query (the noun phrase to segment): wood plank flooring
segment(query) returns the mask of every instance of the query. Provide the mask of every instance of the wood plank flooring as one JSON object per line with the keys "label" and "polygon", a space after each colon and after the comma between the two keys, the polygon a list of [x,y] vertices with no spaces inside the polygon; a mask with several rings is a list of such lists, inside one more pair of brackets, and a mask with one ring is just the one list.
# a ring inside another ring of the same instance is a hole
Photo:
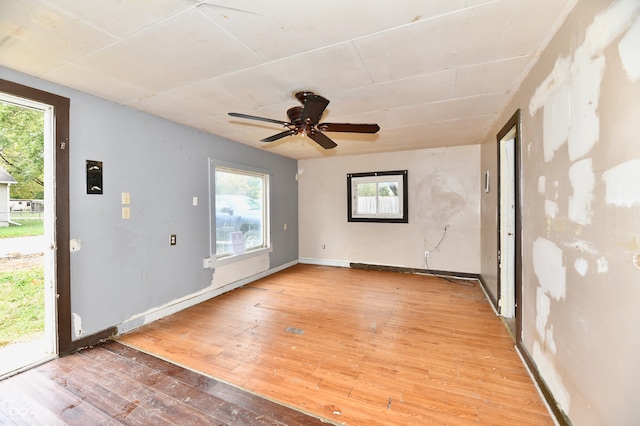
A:
{"label": "wood plank flooring", "polygon": [[319,420],[237,388],[114,342],[109,342],[66,357],[55,360],[0,382],[0,425],[99,425],[257,425],[303,426],[324,424]]}
{"label": "wood plank flooring", "polygon": [[512,339],[500,320],[495,316],[480,287],[470,282],[452,283],[436,277],[309,265],[295,266],[119,337],[123,343],[315,415],[336,424],[359,425],[456,425],[479,424],[506,425],[552,425],[552,420],[514,348]]}

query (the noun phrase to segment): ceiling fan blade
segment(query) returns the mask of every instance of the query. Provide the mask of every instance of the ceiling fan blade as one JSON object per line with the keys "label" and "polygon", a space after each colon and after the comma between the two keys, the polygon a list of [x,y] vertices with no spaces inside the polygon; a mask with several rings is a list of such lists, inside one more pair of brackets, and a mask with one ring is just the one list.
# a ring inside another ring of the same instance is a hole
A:
{"label": "ceiling fan blade", "polygon": [[291,123],[273,119],[255,116],[239,113],[238,113],[231,112],[227,114],[234,117],[249,119],[262,121],[274,123],[279,124],[286,126],[290,126],[293,124]]}
{"label": "ceiling fan blade", "polygon": [[319,130],[323,131],[334,132],[342,132],[365,133],[377,133],[381,128],[376,124],[363,124],[341,123],[322,123],[317,126]]}
{"label": "ceiling fan blade", "polygon": [[297,132],[294,130],[289,129],[289,130],[284,131],[275,135],[262,139],[261,142],[272,142],[288,136],[294,135]]}
{"label": "ceiling fan blade", "polygon": [[307,122],[314,127],[319,121],[324,111],[329,103],[329,100],[321,96],[313,94],[308,94],[306,98],[303,111],[301,117],[302,123]]}
{"label": "ceiling fan blade", "polygon": [[309,137],[321,146],[326,149],[336,148],[337,144],[327,136],[320,132],[316,131],[313,132],[311,132],[307,133],[308,138]]}

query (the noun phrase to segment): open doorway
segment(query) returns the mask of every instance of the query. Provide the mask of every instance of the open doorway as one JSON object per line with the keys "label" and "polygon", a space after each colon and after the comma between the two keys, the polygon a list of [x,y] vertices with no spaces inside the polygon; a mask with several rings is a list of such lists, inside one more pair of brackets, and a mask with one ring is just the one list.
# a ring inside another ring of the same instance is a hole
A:
{"label": "open doorway", "polygon": [[[0,102],[15,107],[17,111],[31,111],[42,115],[42,145],[40,153],[43,165],[43,179],[42,203],[15,203],[18,207],[14,209],[14,219],[17,219],[17,210],[38,211],[34,214],[42,219],[41,242],[20,247],[16,244],[8,252],[15,251],[28,257],[32,254],[43,253],[40,257],[41,265],[42,304],[40,308],[43,320],[41,336],[29,342],[20,342],[7,346],[0,356],[0,378],[16,373],[60,354],[69,352],[72,348],[69,282],[69,238],[68,177],[69,99],[8,81],[0,79]],[[10,220],[11,209],[8,209],[6,219]],[[38,279],[27,277],[27,281],[31,280],[37,284]],[[11,204],[9,195],[7,191],[7,204]]]}
{"label": "open doorway", "polygon": [[57,356],[55,285],[55,267],[53,249],[55,245],[55,234],[53,184],[53,106],[0,92],[0,165],[5,181],[4,193],[0,205],[0,312],[3,319],[0,324],[0,376],[12,373]]}
{"label": "open doorway", "polygon": [[520,215],[520,203],[519,176],[520,168],[519,159],[521,142],[520,137],[520,110],[517,110],[497,135],[498,151],[498,185],[499,189],[498,206],[498,308],[500,315],[504,317],[515,340],[519,341],[521,332],[520,309],[521,280],[520,275],[521,268]]}

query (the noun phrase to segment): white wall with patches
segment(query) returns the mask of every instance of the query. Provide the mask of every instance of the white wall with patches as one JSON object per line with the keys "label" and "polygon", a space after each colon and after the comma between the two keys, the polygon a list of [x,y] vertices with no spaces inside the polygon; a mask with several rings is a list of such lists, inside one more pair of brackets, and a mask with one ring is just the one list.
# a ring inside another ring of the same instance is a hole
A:
{"label": "white wall with patches", "polygon": [[[480,168],[497,174],[495,135],[517,108],[522,109],[522,234],[522,338],[524,345],[559,405],[573,424],[637,424],[640,412],[636,399],[640,392],[640,366],[637,361],[640,339],[635,327],[640,321],[640,240],[640,134],[637,127],[640,114],[640,2],[636,0],[580,2],[541,56],[482,148]],[[484,278],[496,275],[494,260],[496,225],[493,217],[495,198],[482,197],[482,274]]]}
{"label": "white wall with patches", "polygon": [[[317,159],[299,161],[298,181],[299,189],[299,248],[301,261],[323,264],[346,266],[351,262],[455,272],[478,273],[480,269],[480,240],[479,197],[481,182],[479,163],[480,146],[464,146],[453,148]],[[364,223],[347,221],[347,173],[408,170],[409,223]],[[424,250],[431,251],[427,264],[424,258]]]}

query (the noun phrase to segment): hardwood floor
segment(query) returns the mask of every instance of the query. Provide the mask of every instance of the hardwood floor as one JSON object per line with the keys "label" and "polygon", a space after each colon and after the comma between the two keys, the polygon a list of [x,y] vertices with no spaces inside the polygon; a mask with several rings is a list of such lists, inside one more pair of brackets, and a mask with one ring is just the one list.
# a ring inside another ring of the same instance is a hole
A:
{"label": "hardwood floor", "polygon": [[459,425],[474,424],[511,425],[552,425],[552,420],[514,348],[512,339],[500,320],[495,316],[480,287],[470,282],[452,283],[436,277],[307,265],[296,266],[143,327],[119,338],[123,343],[315,415],[337,424],[360,425],[396,425],[421,424]]}
{"label": "hardwood floor", "polygon": [[99,425],[258,425],[303,426],[324,424],[317,419],[205,376],[172,364],[118,343],[110,342],[50,362],[0,382],[0,425]]}

